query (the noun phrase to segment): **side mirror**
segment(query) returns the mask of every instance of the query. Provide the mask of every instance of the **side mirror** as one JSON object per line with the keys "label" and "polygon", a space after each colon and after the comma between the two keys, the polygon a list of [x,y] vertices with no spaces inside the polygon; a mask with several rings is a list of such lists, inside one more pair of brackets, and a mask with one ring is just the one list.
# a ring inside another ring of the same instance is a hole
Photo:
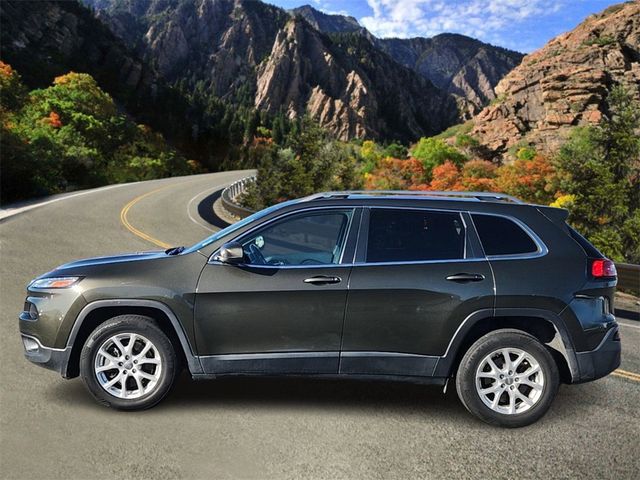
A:
{"label": "side mirror", "polygon": [[234,265],[242,264],[244,261],[244,253],[242,245],[238,242],[230,242],[223,245],[220,249],[216,259],[223,263]]}

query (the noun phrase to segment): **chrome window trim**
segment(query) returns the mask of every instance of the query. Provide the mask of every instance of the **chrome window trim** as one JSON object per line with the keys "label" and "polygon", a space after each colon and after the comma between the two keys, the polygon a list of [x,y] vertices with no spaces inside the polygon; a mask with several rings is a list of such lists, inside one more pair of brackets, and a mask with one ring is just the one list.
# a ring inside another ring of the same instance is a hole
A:
{"label": "chrome window trim", "polygon": [[480,215],[498,217],[504,218],[513,222],[521,228],[530,238],[536,246],[537,250],[533,252],[513,254],[493,255],[486,255],[480,236],[474,222],[474,229],[475,229],[486,257],[489,261],[496,260],[514,260],[539,258],[547,255],[549,251],[545,243],[540,238],[531,228],[518,218],[508,215],[491,213],[477,212],[469,212],[472,223],[473,221],[473,215]]}
{"label": "chrome window trim", "polygon": [[[457,259],[418,260],[408,261],[366,262],[368,261],[358,262],[354,262],[353,266],[377,266],[400,265],[410,265],[433,264],[442,263],[461,262],[486,261],[487,257],[467,258],[467,251],[468,233],[469,229],[465,221],[463,213],[470,213],[464,210],[443,209],[428,207],[394,206],[373,205],[364,207],[370,209],[378,209],[415,210],[424,210],[437,213],[441,212],[448,213],[454,213],[458,214],[465,229],[465,237],[463,254],[463,258]],[[359,235],[361,230],[360,228]]]}
{"label": "chrome window trim", "polygon": [[410,261],[382,262],[368,262],[354,263],[353,266],[356,267],[381,266],[402,265],[417,265],[428,264],[451,263],[461,263],[482,262],[486,262],[488,258],[471,258],[467,259],[446,259],[432,260]]}
{"label": "chrome window trim", "polygon": [[217,260],[212,260],[207,263],[210,265],[219,265],[227,267],[239,267],[255,269],[267,269],[271,270],[276,269],[327,269],[347,267],[351,267],[354,265],[350,263],[340,264],[326,264],[318,265],[320,264],[306,265],[264,265],[242,264],[232,265],[221,262]]}
{"label": "chrome window trim", "polygon": [[[284,219],[290,216],[320,210],[349,210],[353,213],[349,217],[349,224],[344,239],[344,246],[338,263],[334,264],[310,265],[264,265],[242,264],[233,266],[241,266],[253,268],[282,269],[321,268],[350,267],[354,263],[342,263],[347,243],[350,235],[353,222],[353,218],[357,209],[362,207],[359,205],[343,206],[339,205],[325,206],[304,208],[291,211],[270,219],[257,225],[242,233],[236,237],[229,240],[225,243],[233,241],[241,243],[241,239],[249,235],[257,230],[270,224]],[[207,264],[232,266],[216,260],[221,247],[219,247],[210,256]]]}

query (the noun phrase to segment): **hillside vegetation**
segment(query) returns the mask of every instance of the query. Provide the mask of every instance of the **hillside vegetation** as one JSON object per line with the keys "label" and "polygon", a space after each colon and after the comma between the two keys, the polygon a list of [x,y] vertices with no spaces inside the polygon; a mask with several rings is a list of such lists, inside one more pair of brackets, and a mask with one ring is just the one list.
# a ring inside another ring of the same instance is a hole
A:
{"label": "hillside vegetation", "polygon": [[100,185],[194,173],[198,171],[197,163],[188,161],[165,143],[162,137],[144,125],[138,125],[118,110],[112,98],[102,90],[90,75],[71,72],[55,78],[50,87],[28,91],[22,83],[19,75],[10,65],[0,62],[0,112],[2,160],[0,164],[1,192],[3,202]]}

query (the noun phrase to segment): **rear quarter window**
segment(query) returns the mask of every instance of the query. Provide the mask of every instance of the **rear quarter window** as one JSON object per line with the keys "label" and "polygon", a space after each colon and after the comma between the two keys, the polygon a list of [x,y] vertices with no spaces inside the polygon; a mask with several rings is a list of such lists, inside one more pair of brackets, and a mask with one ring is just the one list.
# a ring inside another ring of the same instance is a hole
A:
{"label": "rear quarter window", "polygon": [[529,234],[524,231],[522,227],[512,220],[508,218],[491,215],[472,214],[473,221],[486,255],[490,256],[509,255],[528,254],[538,252],[538,247]]}

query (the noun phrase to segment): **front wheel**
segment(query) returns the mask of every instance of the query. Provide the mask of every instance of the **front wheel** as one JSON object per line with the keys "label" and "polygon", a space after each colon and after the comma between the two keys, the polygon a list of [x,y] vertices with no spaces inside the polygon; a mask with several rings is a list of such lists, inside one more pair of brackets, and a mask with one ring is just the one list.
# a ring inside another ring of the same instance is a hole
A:
{"label": "front wheel", "polygon": [[456,386],[459,398],[467,409],[482,420],[493,425],[515,428],[525,426],[535,422],[544,415],[549,408],[557,392],[559,384],[559,375],[556,363],[546,348],[534,337],[522,331],[510,329],[504,329],[492,332],[477,340],[468,350],[461,361],[456,378]]}
{"label": "front wheel", "polygon": [[123,315],[111,319],[102,324],[89,336],[82,350],[80,361],[80,373],[88,389],[98,401],[108,406],[123,410],[138,410],[152,407],[162,400],[170,390],[178,372],[176,355],[171,341],[150,318],[136,315]]}

